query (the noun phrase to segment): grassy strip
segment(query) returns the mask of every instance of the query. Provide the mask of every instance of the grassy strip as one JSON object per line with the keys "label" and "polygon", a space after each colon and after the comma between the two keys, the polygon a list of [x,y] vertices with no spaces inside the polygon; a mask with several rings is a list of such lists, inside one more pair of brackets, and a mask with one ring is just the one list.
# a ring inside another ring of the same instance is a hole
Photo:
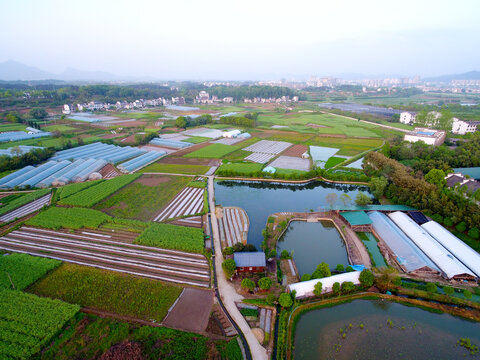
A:
{"label": "grassy strip", "polygon": [[95,229],[102,224],[111,219],[110,216],[96,210],[80,208],[70,208],[52,207],[41,213],[27,221],[26,225],[36,226],[44,228],[53,229],[57,230],[61,228],[73,229],[77,229],[85,227],[88,228]]}
{"label": "grassy strip", "polygon": [[184,155],[184,157],[191,158],[221,158],[234,151],[238,150],[238,147],[229,145],[219,144],[213,144]]}
{"label": "grassy strip", "polygon": [[153,223],[134,241],[137,244],[185,251],[199,253],[203,252],[204,245],[203,230],[201,229],[179,226],[169,224]]}
{"label": "grassy strip", "polygon": [[155,172],[164,173],[182,174],[195,175],[201,175],[206,173],[210,168],[209,166],[198,165],[184,164],[170,164],[158,163],[154,163],[140,170],[141,173]]}
{"label": "grassy strip", "polygon": [[345,158],[335,157],[330,157],[325,164],[325,169],[328,169],[333,167],[341,163],[346,161],[346,159]]}
{"label": "grassy strip", "polygon": [[261,171],[264,165],[263,164],[249,163],[231,163],[227,164],[223,164],[217,170],[217,174],[224,176],[250,176],[256,173]]}
{"label": "grassy strip", "polygon": [[47,194],[52,190],[48,189],[43,189],[34,192],[28,193],[18,198],[11,201],[7,204],[1,207],[0,208],[0,215],[2,215],[14,210],[20,207],[41,197]]}
{"label": "grassy strip", "polygon": [[67,302],[79,304],[83,307],[87,307],[115,313],[121,315],[129,316],[149,321],[153,320],[160,322],[165,316],[168,310],[183,290],[180,286],[169,285],[155,280],[134,277],[130,275],[90,267],[67,263],[63,263],[61,266],[29,288],[28,291],[41,296],[61,299]]}
{"label": "grassy strip", "polygon": [[65,205],[79,206],[86,207],[91,207],[99,202],[135,180],[142,175],[138,174],[131,174],[117,177],[113,179],[102,182],[72,195],[67,198],[62,199],[59,203]]}
{"label": "grassy strip", "polygon": [[78,312],[79,306],[61,302],[61,301],[38,297],[34,295],[12,290],[0,289],[0,358],[5,359],[16,358],[21,359],[25,359],[40,351],[58,331],[62,328],[64,324]]}
{"label": "grassy strip", "polygon": [[47,274],[51,270],[61,265],[61,261],[58,260],[31,256],[26,254],[13,253],[15,254],[0,256],[0,288],[12,289],[12,283],[15,290],[22,290]]}

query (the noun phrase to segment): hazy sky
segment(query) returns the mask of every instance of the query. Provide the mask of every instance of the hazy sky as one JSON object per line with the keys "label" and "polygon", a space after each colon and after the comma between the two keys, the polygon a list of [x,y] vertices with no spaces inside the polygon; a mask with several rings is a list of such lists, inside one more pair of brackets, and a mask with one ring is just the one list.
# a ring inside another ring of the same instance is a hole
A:
{"label": "hazy sky", "polygon": [[346,73],[415,75],[427,76],[480,70],[480,0],[441,1],[437,0],[366,1],[318,0],[310,1],[228,0],[110,1],[30,0],[0,0],[0,62],[11,59],[58,74],[68,67],[86,70],[101,70],[125,76],[149,76],[162,79],[252,79],[286,78],[331,75]]}

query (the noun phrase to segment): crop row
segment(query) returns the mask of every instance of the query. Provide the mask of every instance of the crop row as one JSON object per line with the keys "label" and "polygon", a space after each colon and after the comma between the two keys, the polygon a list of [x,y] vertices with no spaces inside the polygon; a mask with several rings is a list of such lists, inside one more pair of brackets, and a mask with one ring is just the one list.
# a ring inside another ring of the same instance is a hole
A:
{"label": "crop row", "polygon": [[70,196],[74,194],[97,184],[103,181],[104,180],[96,180],[94,181],[90,181],[78,183],[74,183],[66,185],[57,189],[57,191],[56,196],[57,200],[61,200]]}
{"label": "crop row", "polygon": [[59,201],[60,204],[87,207],[91,207],[99,202],[135,180],[141,175],[139,174],[128,175],[120,176],[110,180],[102,182],[98,184],[76,193]]}
{"label": "crop row", "polygon": [[0,289],[0,358],[27,358],[36,353],[63,327],[63,325],[79,311],[79,306],[68,304],[58,300],[53,300],[46,298],[41,298],[34,295],[12,290]]}
{"label": "crop row", "polygon": [[192,228],[167,224],[154,223],[143,232],[135,241],[135,243],[148,246],[152,246],[170,249],[201,253],[204,247],[203,229]]}
{"label": "crop row", "polygon": [[0,288],[12,288],[12,283],[16,290],[23,290],[51,270],[59,266],[61,262],[53,259],[41,258],[23,254],[13,253],[15,254],[5,255],[0,257]]}
{"label": "crop row", "polygon": [[184,157],[191,158],[221,158],[226,155],[234,151],[238,150],[238,147],[229,145],[219,144],[212,144],[208,146],[197,150],[188,154],[184,155]]}
{"label": "crop row", "polygon": [[0,206],[0,215],[6,214],[7,213],[11,211],[28,203],[38,199],[43,196],[47,194],[52,190],[48,189],[42,189],[44,190],[39,190],[34,192],[28,193],[10,202],[4,206]]}
{"label": "crop row", "polygon": [[62,228],[75,229],[83,228],[83,227],[95,229],[105,222],[112,218],[108,215],[96,210],[80,208],[68,208],[52,207],[47,210],[39,214],[33,218],[27,221],[28,225],[51,229],[58,229]]}

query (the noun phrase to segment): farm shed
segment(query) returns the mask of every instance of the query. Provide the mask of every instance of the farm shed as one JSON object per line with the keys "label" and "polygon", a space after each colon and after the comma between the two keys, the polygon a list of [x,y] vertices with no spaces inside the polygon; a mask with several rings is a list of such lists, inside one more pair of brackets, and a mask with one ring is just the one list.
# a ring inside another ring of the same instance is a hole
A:
{"label": "farm shed", "polygon": [[449,231],[435,221],[430,221],[422,225],[422,226],[428,233],[455,256],[459,260],[480,278],[480,254],[475,251],[461,240],[455,236]]}
{"label": "farm shed", "polygon": [[423,228],[417,224],[409,217],[404,213],[397,211],[388,215],[412,241],[432,260],[443,273],[446,278],[451,279],[458,279],[473,280],[477,277],[447,250],[441,245]]}
{"label": "farm shed", "polygon": [[332,291],[333,284],[337,282],[341,285],[344,282],[348,281],[352,282],[356,285],[360,284],[359,278],[361,271],[354,271],[335,275],[328,277],[295,283],[291,284],[287,286],[287,291],[291,293],[292,291],[296,291],[296,298],[303,298],[310,297],[314,296],[313,291],[315,286],[318,282],[322,282],[322,293],[327,293]]}
{"label": "farm shed", "polygon": [[238,272],[261,272],[265,271],[266,264],[265,253],[263,252],[235,252],[234,255],[234,260],[236,264],[236,268]]}
{"label": "farm shed", "polygon": [[368,212],[368,216],[372,219],[372,226],[374,231],[380,239],[382,239],[395,256],[398,263],[404,268],[406,272],[412,272],[420,269],[427,270],[440,271],[437,267],[397,226],[383,213],[376,211]]}
{"label": "farm shed", "polygon": [[347,221],[350,226],[354,231],[367,232],[372,232],[372,221],[368,215],[363,211],[344,211],[339,214]]}

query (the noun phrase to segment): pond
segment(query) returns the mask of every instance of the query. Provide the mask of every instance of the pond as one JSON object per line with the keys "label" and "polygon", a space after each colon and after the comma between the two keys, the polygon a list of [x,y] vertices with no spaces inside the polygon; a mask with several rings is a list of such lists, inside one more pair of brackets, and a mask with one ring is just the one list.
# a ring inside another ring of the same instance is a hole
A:
{"label": "pond", "polygon": [[[330,183],[318,181],[312,182],[305,184],[291,184],[268,182],[238,181],[219,181],[215,183],[215,196],[216,204],[224,206],[237,206],[243,208],[247,213],[249,217],[250,225],[248,236],[248,242],[254,245],[259,249],[263,240],[262,231],[265,227],[268,217],[274,213],[281,212],[307,212],[311,209],[317,211],[327,206],[326,196],[331,193],[335,193],[339,198],[341,194],[346,193],[354,200],[358,191],[369,192],[368,187],[355,185]],[[336,205],[340,205],[339,200]],[[352,209],[354,204],[352,200]]]}
{"label": "pond", "polygon": [[300,316],[296,326],[294,356],[295,360],[308,359],[435,359],[456,359],[463,358],[466,354],[470,357],[468,349],[455,345],[460,338],[470,338],[473,344],[480,345],[480,323],[473,322],[444,313],[440,314],[384,300],[358,300],[328,308],[312,310]]}
{"label": "pond", "polygon": [[277,253],[280,254],[282,250],[293,251],[293,256],[300,276],[306,273],[311,274],[321,262],[325,262],[330,265],[331,270],[335,268],[337,264],[341,264],[346,267],[349,263],[344,241],[333,223],[329,221],[323,221],[315,223],[311,223],[302,221],[294,221],[290,223],[289,227],[279,240],[277,244]]}

